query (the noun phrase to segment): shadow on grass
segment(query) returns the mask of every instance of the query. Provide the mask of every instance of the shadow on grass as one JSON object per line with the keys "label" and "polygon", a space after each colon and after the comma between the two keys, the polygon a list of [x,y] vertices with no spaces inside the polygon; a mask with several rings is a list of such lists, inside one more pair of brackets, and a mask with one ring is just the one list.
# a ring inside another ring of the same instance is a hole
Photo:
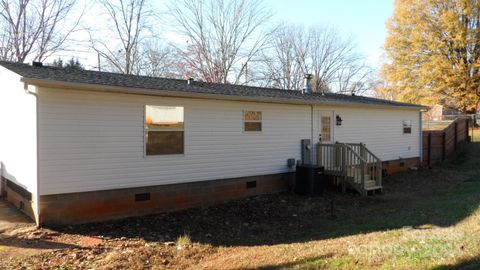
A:
{"label": "shadow on grass", "polygon": [[[69,233],[106,236],[114,238],[121,237],[142,238],[148,241],[174,241],[181,235],[188,234],[192,241],[220,246],[250,246],[300,242],[333,238],[350,235],[410,227],[414,228],[427,224],[445,227],[454,225],[468,217],[480,206],[480,144],[469,144],[464,154],[459,154],[456,159],[437,166],[432,169],[423,169],[389,177],[385,182],[385,194],[366,198],[353,194],[342,194],[332,191],[328,197],[304,197],[291,194],[281,194],[260,196],[231,202],[217,206],[200,209],[192,209],[184,211],[93,224],[56,228]],[[334,196],[334,212],[332,217],[330,197]]]}
{"label": "shadow on grass", "polygon": [[480,269],[480,259],[479,257],[463,261],[459,263],[452,265],[444,265],[432,268],[431,270],[476,270]]}
{"label": "shadow on grass", "polygon": [[[303,270],[304,269],[319,269],[323,264],[324,260],[328,259],[334,256],[332,255],[334,254],[328,254],[321,256],[309,257],[297,260],[293,262],[289,262],[276,265],[265,265],[258,267],[252,268],[251,270],[269,270],[286,269],[290,269],[301,266]],[[250,270],[247,268],[243,268],[241,269]]]}

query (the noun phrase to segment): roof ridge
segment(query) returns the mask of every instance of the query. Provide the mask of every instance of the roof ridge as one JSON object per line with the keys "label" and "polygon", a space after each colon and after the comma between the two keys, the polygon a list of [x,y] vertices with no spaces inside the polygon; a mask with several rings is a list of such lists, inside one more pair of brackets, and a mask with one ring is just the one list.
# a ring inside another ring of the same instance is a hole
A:
{"label": "roof ridge", "polygon": [[24,63],[19,63],[4,61],[0,61],[0,65],[16,73],[25,78],[68,83],[72,83],[96,85],[104,85],[135,89],[147,89],[159,92],[164,91],[184,93],[190,93],[210,95],[213,94],[223,96],[237,96],[252,99],[257,98],[259,101],[266,98],[273,101],[277,100],[284,102],[290,99],[292,103],[298,102],[319,103],[342,103],[402,107],[423,108],[423,106],[419,105],[387,100],[364,96],[354,96],[341,93],[326,93],[316,92],[309,94],[304,94],[298,90],[235,84],[205,82],[201,81],[196,81],[192,84],[188,84],[186,79],[182,79],[148,76],[144,75],[126,74],[92,70],[69,69],[52,66],[34,66]]}

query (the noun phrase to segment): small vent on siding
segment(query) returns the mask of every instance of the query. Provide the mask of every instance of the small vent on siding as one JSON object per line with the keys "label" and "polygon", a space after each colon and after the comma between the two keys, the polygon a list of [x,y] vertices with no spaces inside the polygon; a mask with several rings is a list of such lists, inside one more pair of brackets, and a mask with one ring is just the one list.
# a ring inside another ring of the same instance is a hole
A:
{"label": "small vent on siding", "polygon": [[135,201],[139,202],[140,201],[149,201],[150,199],[150,193],[138,193],[140,194],[135,194]]}
{"label": "small vent on siding", "polygon": [[247,189],[256,188],[257,184],[256,181],[248,181],[250,182],[246,182],[246,187]]}

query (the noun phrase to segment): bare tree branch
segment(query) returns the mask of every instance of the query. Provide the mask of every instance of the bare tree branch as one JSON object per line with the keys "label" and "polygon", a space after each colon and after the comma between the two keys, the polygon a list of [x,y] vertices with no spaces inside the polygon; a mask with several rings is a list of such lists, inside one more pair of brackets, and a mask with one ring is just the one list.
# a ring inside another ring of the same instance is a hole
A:
{"label": "bare tree branch", "polygon": [[68,22],[68,17],[75,6],[75,0],[21,0],[17,1],[7,0],[0,0],[0,23],[2,27],[0,35],[0,40],[1,44],[0,55],[1,59],[11,61],[23,62],[30,58],[37,61],[42,61],[53,54],[61,50],[72,33],[76,30],[83,13],[78,18],[71,26]]}
{"label": "bare tree branch", "polygon": [[172,2],[170,10],[177,32],[188,39],[186,47],[178,49],[184,63],[185,73],[209,82],[231,83],[244,83],[240,80],[246,75],[248,65],[266,45],[269,35],[260,33],[261,27],[269,20],[272,15],[265,7],[261,1],[245,0],[181,0]]}
{"label": "bare tree branch", "polygon": [[371,72],[364,62],[363,58],[356,53],[354,43],[350,40],[342,38],[333,28],[325,26],[313,27],[309,29],[299,26],[293,26],[284,24],[277,28],[272,37],[273,47],[263,53],[263,63],[261,72],[265,85],[287,89],[303,89],[303,79],[305,74],[313,74],[313,83],[312,87],[314,91],[332,91],[353,94],[364,93],[369,86],[368,78]]}
{"label": "bare tree branch", "polygon": [[156,77],[182,78],[182,67],[179,63],[178,59],[178,55],[175,48],[169,45],[165,45],[161,43],[157,40],[153,40],[143,44],[142,48],[142,60],[137,67],[144,75]]}
{"label": "bare tree branch", "polygon": [[363,94],[370,90],[372,90],[374,82],[372,76],[373,78],[374,73],[372,69],[364,63],[358,63],[354,62],[349,65],[343,68],[337,72],[335,79],[336,83],[335,91],[339,93],[355,95]]}
{"label": "bare tree branch", "polygon": [[126,74],[137,74],[141,73],[140,64],[142,55],[141,50],[142,42],[153,35],[149,32],[151,27],[150,23],[150,19],[153,15],[151,11],[147,9],[145,0],[100,0],[99,3],[109,19],[110,23],[108,29],[118,42],[119,46],[114,46],[115,42],[110,39],[104,35],[96,37],[90,32],[92,47],[106,62],[107,69]]}

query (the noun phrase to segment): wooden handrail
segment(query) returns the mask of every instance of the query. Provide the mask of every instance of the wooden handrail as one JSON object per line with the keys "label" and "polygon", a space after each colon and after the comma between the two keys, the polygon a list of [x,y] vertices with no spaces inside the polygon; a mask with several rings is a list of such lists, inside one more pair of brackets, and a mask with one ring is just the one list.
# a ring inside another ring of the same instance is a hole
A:
{"label": "wooden handrail", "polygon": [[364,147],[365,152],[370,156],[373,158],[372,163],[375,163],[376,168],[375,169],[375,176],[374,180],[375,180],[377,186],[381,186],[382,184],[382,163],[380,159],[368,149],[369,148]]}
{"label": "wooden handrail", "polygon": [[334,175],[343,177],[342,185],[342,189],[345,189],[345,182],[347,178],[353,179],[354,183],[360,184],[362,196],[366,194],[366,179],[367,174],[369,177],[368,181],[373,180],[375,181],[375,186],[381,187],[382,183],[382,161],[374,154],[362,143],[338,143],[332,144],[318,143],[317,148],[317,162],[319,166],[323,166],[325,170],[334,174]]}
{"label": "wooden handrail", "polygon": [[371,155],[374,159],[379,160],[381,159],[379,158],[367,148],[365,146],[365,150],[369,153],[367,154]]}

